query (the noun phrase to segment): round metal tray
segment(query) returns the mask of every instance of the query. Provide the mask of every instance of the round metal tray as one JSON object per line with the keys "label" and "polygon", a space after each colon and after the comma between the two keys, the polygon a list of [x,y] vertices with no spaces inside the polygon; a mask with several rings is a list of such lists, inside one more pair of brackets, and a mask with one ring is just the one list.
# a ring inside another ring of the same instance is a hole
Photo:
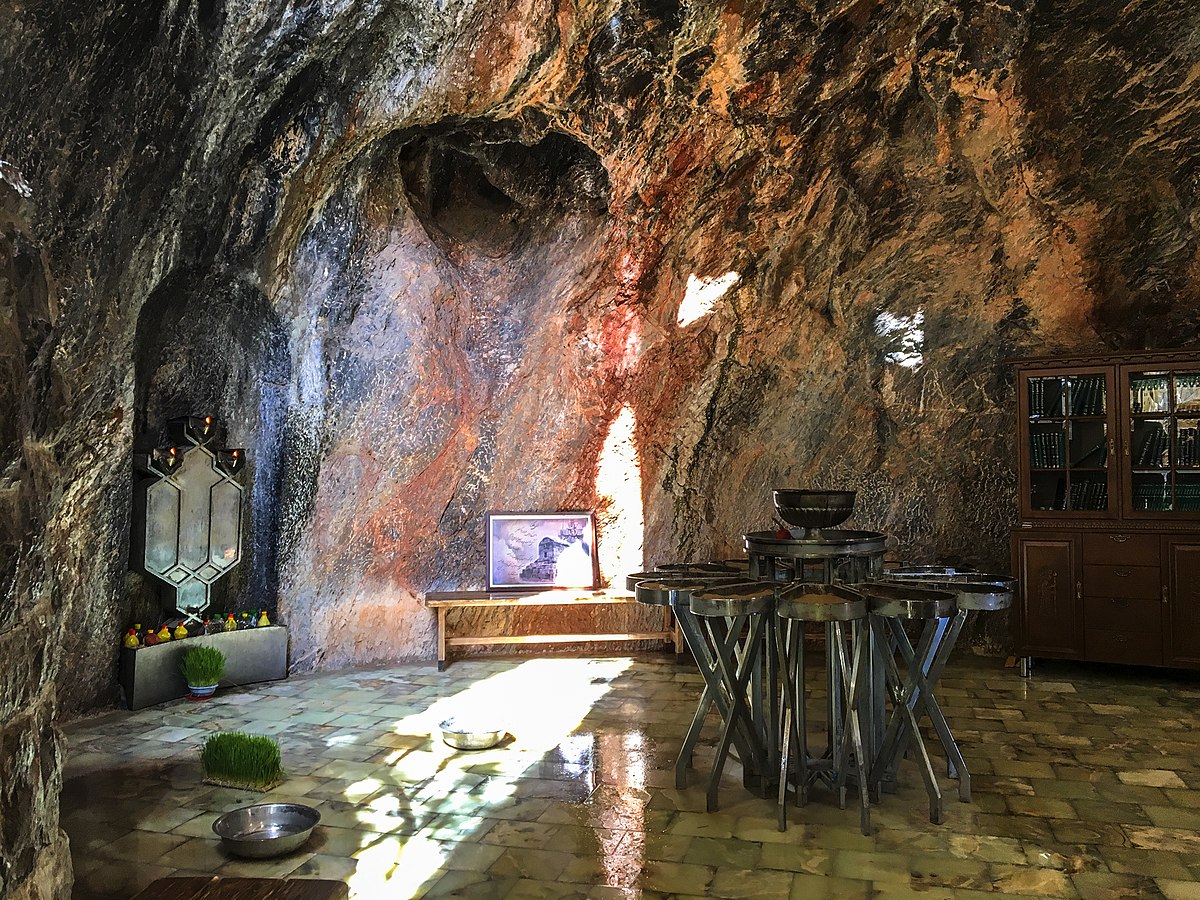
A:
{"label": "round metal tray", "polygon": [[269,858],[288,854],[305,843],[320,820],[320,813],[312,807],[295,803],[267,803],[243,807],[223,814],[214,821],[212,828],[230,852],[240,856],[252,858]]}
{"label": "round metal tray", "polygon": [[854,530],[826,529],[813,537],[804,539],[776,538],[773,532],[763,531],[744,534],[745,546],[750,553],[779,557],[814,558],[838,555],[849,555],[882,553],[885,549],[887,535],[878,532]]}

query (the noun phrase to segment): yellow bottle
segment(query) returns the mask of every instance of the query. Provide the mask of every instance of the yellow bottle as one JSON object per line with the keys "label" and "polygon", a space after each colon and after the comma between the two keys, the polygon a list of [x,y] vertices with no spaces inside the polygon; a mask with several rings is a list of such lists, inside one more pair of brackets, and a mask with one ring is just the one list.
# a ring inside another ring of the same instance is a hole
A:
{"label": "yellow bottle", "polygon": [[266,611],[262,610],[259,617],[256,625],[260,627],[264,626],[268,626],[271,624],[268,618]]}
{"label": "yellow bottle", "polygon": [[141,645],[136,630],[131,628],[124,637],[123,642],[123,647],[130,649],[136,649]]}
{"label": "yellow bottle", "polygon": [[164,624],[156,635],[160,643],[170,641],[172,638],[170,631]]}
{"label": "yellow bottle", "polygon": [[174,631],[173,635],[174,639],[179,640],[185,639],[190,636],[186,626],[181,622]]}
{"label": "yellow bottle", "polygon": [[230,613],[224,623],[223,630],[227,632],[236,631],[237,629],[237,624],[232,613]]}

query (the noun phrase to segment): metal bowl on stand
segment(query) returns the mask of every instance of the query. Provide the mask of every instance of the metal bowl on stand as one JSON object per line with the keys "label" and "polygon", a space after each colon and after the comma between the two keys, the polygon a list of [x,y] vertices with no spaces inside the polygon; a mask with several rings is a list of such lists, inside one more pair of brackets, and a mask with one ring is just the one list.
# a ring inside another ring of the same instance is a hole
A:
{"label": "metal bowl on stand", "polygon": [[775,489],[772,496],[776,511],[788,524],[809,529],[833,528],[842,523],[852,515],[856,496],[856,491],[839,491],[784,489]]}

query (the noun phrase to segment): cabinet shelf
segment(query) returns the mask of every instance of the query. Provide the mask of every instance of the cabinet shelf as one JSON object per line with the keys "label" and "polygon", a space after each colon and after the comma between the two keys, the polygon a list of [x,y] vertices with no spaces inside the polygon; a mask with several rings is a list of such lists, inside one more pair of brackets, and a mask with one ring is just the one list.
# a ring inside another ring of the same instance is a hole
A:
{"label": "cabinet shelf", "polygon": [[1012,560],[1020,591],[1015,611],[1016,652],[1020,655],[1200,669],[1200,532],[1200,350],[1135,353],[1016,361],[1018,393],[1017,428],[1020,522],[1012,533]]}

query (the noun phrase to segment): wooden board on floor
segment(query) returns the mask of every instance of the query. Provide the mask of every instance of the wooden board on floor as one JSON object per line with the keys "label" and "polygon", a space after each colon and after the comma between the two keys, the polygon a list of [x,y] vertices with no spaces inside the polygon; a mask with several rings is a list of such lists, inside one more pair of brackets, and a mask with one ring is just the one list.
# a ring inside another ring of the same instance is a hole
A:
{"label": "wooden board on floor", "polygon": [[318,879],[227,878],[213,876],[209,877],[171,877],[156,880],[136,895],[133,900],[349,900],[349,888],[345,882]]}

